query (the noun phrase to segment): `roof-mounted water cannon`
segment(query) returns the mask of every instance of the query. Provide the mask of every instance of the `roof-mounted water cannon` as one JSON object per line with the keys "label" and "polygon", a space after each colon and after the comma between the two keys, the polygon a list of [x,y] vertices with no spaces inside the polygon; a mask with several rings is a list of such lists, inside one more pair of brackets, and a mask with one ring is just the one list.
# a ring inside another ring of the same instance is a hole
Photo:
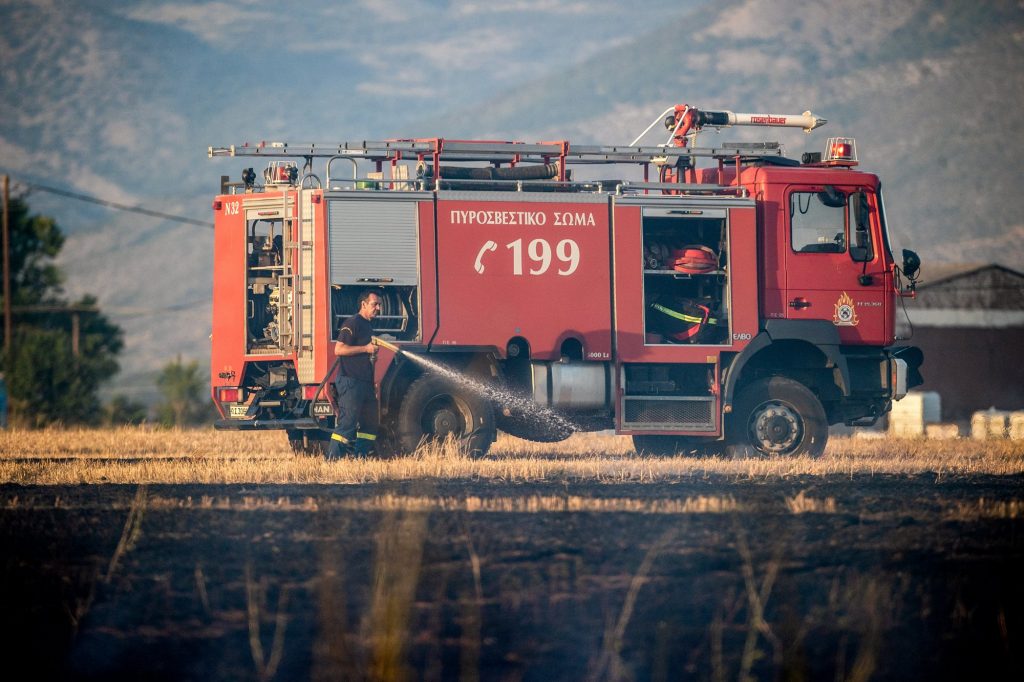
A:
{"label": "roof-mounted water cannon", "polygon": [[722,128],[736,126],[781,127],[799,128],[808,133],[826,124],[827,120],[807,111],[799,115],[782,114],[738,113],[726,110],[714,111],[706,111],[684,104],[679,104],[665,110],[631,145],[636,145],[639,141],[659,120],[663,120],[666,128],[671,131],[669,139],[664,146],[685,147],[692,143],[696,133],[706,127]]}

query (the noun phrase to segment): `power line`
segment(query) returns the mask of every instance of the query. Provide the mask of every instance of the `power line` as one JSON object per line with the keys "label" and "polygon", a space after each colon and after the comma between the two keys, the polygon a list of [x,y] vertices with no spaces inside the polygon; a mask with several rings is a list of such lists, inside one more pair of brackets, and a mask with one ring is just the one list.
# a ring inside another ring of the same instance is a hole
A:
{"label": "power line", "polygon": [[199,300],[180,303],[157,308],[125,307],[114,307],[104,308],[104,313],[109,313],[110,317],[125,318],[142,317],[169,312],[179,312],[202,307],[212,303],[208,298]]}
{"label": "power line", "polygon": [[160,307],[144,307],[105,306],[101,307],[97,304],[86,305],[78,304],[48,304],[18,305],[12,306],[12,312],[20,314],[64,313],[100,313],[108,317],[126,318],[141,317],[170,312],[178,312],[202,307],[210,304],[210,299],[201,299],[192,301],[178,303]]}
{"label": "power line", "polygon": [[213,228],[213,224],[186,217],[155,211],[141,207],[127,205],[93,196],[22,180],[18,180],[19,183],[33,190],[45,192],[64,197],[95,204],[127,212],[131,212],[172,221],[204,227]]}

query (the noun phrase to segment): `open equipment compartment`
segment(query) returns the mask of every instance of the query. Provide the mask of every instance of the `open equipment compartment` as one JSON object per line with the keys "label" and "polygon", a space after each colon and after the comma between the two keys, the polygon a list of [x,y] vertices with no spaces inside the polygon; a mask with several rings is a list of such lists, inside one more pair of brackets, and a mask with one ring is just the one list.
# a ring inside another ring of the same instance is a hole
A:
{"label": "open equipment compartment", "polygon": [[642,221],[643,263],[644,345],[688,344],[709,345],[724,345],[729,343],[729,299],[727,210],[723,209],[701,208],[644,208]]}

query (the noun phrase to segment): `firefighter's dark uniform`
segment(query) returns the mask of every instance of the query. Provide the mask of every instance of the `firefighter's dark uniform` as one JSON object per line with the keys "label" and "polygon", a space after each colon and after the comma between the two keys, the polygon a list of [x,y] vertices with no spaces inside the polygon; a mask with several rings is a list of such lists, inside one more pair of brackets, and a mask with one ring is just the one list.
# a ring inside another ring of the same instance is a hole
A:
{"label": "firefighter's dark uniform", "polygon": [[[374,449],[378,428],[378,408],[375,396],[373,378],[373,365],[370,354],[359,354],[351,356],[341,356],[335,383],[338,410],[335,430],[332,435],[327,457],[340,457],[352,454],[364,457]],[[338,341],[350,346],[363,346],[370,343],[373,330],[369,321],[357,314],[344,321],[339,331]]]}

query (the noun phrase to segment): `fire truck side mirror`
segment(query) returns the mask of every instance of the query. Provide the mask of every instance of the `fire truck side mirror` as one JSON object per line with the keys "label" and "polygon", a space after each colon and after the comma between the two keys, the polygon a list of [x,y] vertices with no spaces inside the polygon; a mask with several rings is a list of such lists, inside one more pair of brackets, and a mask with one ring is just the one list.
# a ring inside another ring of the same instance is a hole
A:
{"label": "fire truck side mirror", "polygon": [[842,208],[846,206],[847,198],[846,194],[838,190],[834,186],[826,185],[823,190],[817,194],[819,201],[824,205],[831,208]]}
{"label": "fire truck side mirror", "polygon": [[854,194],[854,200],[853,204],[856,227],[857,230],[866,232],[868,229],[868,217],[870,211],[866,192],[858,192]]}
{"label": "fire truck side mirror", "polygon": [[903,273],[907,278],[912,280],[916,277],[921,265],[920,257],[914,251],[907,249],[903,249],[903,262],[902,269]]}
{"label": "fire truck side mirror", "polygon": [[862,246],[850,246],[850,257],[855,262],[865,262],[870,260],[870,251],[868,247]]}
{"label": "fire truck side mirror", "polygon": [[872,255],[870,247],[869,228],[869,217],[870,211],[866,193],[861,191],[852,195],[852,205],[854,214],[855,246],[851,246],[850,251],[851,259],[856,262],[866,262],[871,259]]}

